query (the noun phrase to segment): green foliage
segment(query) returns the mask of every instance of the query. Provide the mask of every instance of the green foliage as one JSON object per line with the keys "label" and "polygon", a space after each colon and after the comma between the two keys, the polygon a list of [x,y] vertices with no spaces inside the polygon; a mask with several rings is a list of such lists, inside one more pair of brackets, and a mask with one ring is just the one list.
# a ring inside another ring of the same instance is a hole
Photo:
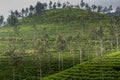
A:
{"label": "green foliage", "polygon": [[104,56],[102,63],[103,64],[99,63],[99,59],[94,59],[91,61],[84,62],[71,68],[56,74],[43,78],[43,80],[76,80],[87,79],[91,80],[96,79],[98,80],[101,79],[99,80],[104,79],[111,79],[115,80],[115,79],[119,80],[120,76],[120,75],[117,74],[120,74],[120,61],[119,63],[120,57],[120,52],[114,52],[116,53],[112,53],[108,55]]}
{"label": "green foliage", "polygon": [[[63,64],[60,63],[60,66],[63,66],[63,70],[71,67],[74,65],[79,64],[81,55],[82,53],[82,59],[83,63],[77,66],[75,66],[75,71],[72,67],[68,72],[63,72],[56,74],[48,79],[64,80],[68,80],[72,79],[79,80],[80,78],[84,79],[88,79],[93,76],[94,78],[95,79],[101,79],[101,74],[95,75],[98,73],[101,73],[101,68],[102,68],[99,60],[93,61],[91,61],[91,59],[96,58],[100,59],[99,52],[100,54],[100,42],[96,37],[98,36],[95,34],[99,32],[99,38],[103,38],[103,44],[102,42],[103,48],[102,46],[103,53],[107,53],[114,50],[115,52],[117,43],[115,43],[114,48],[111,49],[109,43],[110,39],[109,30],[111,25],[107,25],[111,23],[110,20],[111,18],[104,15],[105,14],[100,14],[93,12],[89,12],[85,10],[77,9],[64,8],[64,9],[49,10],[44,12],[43,14],[37,14],[31,15],[20,20],[19,19],[19,23],[20,25],[15,29],[19,29],[14,31],[19,31],[19,35],[14,34],[14,32],[13,28],[8,25],[6,27],[2,27],[0,30],[0,53],[1,51],[0,58],[0,78],[3,80],[11,79],[12,80],[12,76],[11,71],[13,66],[11,66],[10,61],[11,59],[3,54],[4,51],[7,51],[6,45],[9,43],[16,47],[16,50],[13,52],[17,55],[22,54],[24,54],[23,59],[19,60],[23,67],[23,72],[22,70],[22,69],[16,69],[15,74],[15,78],[18,79],[23,79],[30,80],[28,79],[36,80],[39,73],[38,68],[39,67],[36,63],[36,57],[35,53],[41,54],[42,66],[41,65],[42,72],[41,72],[43,77],[59,72],[59,62],[58,57],[59,57],[58,52],[61,52],[61,62],[63,62]],[[95,72],[93,71],[95,74],[91,75],[93,69],[95,69]],[[61,78],[61,73],[65,74]],[[83,61],[87,61],[88,60],[91,62],[85,62]],[[13,22],[17,23],[17,22],[13,21],[12,23],[14,25]],[[114,69],[118,69],[115,66]],[[97,72],[96,67],[99,71]],[[106,62],[104,64],[108,65]],[[56,45],[57,47],[57,52],[56,49]],[[18,72],[21,70],[22,71],[22,72]],[[106,75],[110,75],[108,74],[106,73]],[[94,75],[98,76],[94,77]],[[98,23],[101,22],[102,20],[102,23]],[[120,39],[119,36],[118,39]],[[120,45],[120,43],[117,44]],[[60,74],[60,76],[57,75]],[[36,43],[35,45],[33,44]]]}
{"label": "green foliage", "polygon": [[8,24],[10,24],[12,26],[16,26],[18,22],[18,20],[16,16],[14,15],[10,15],[7,20]]}

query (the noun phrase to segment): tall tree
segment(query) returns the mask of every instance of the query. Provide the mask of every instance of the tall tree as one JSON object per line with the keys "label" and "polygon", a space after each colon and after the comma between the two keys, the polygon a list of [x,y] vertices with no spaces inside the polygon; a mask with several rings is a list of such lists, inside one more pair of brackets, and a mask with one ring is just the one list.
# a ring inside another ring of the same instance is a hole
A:
{"label": "tall tree", "polygon": [[83,60],[83,56],[82,49],[82,38],[80,33],[78,33],[76,37],[77,43],[79,50],[80,62],[80,64]]}
{"label": "tall tree", "polygon": [[35,11],[34,10],[33,4],[32,6],[31,4],[29,8],[30,14],[34,14]]}
{"label": "tall tree", "polygon": [[77,44],[74,37],[70,35],[69,37],[68,35],[67,42],[67,46],[68,44],[67,48],[68,48],[71,56],[72,53],[73,65],[74,67],[75,63],[75,59],[76,47],[79,47],[75,44]]}
{"label": "tall tree", "polygon": [[113,20],[111,20],[110,23],[111,24],[107,26],[109,26],[109,31],[110,39],[110,43],[111,49],[110,47],[111,51],[114,49],[115,41],[116,43],[115,38],[115,26],[113,26]]}
{"label": "tall tree", "polygon": [[11,16],[10,14],[7,20],[8,24],[10,24],[12,26],[16,27],[18,22],[18,18],[14,15],[11,13]]}
{"label": "tall tree", "polygon": [[58,57],[59,65],[59,71],[63,70],[63,66],[64,68],[63,63],[63,58],[61,53],[63,52],[61,51],[64,51],[66,47],[66,42],[64,38],[62,37],[64,36],[58,35],[56,41],[56,47],[59,53],[59,59]]}
{"label": "tall tree", "polygon": [[20,16],[20,15],[18,11],[16,10],[15,10],[14,14],[18,19]]}
{"label": "tall tree", "polygon": [[113,9],[111,4],[108,9],[108,12],[112,11]]}
{"label": "tall tree", "polygon": [[44,10],[44,6],[43,3],[39,2],[38,1],[35,7],[36,11],[36,13],[40,13]]}
{"label": "tall tree", "polygon": [[56,2],[54,2],[53,7],[53,9],[56,9]]}
{"label": "tall tree", "polygon": [[107,9],[106,5],[102,11],[103,13],[108,12],[108,7]]}
{"label": "tall tree", "polygon": [[100,56],[102,59],[103,55],[103,40],[104,36],[103,29],[102,22],[100,22],[99,27],[97,33],[98,39],[99,37],[100,47]]}
{"label": "tall tree", "polygon": [[97,6],[96,5],[92,5],[93,12],[95,9],[97,9]]}
{"label": "tall tree", "polygon": [[52,55],[50,51],[49,38],[49,36],[46,28],[43,28],[42,31],[42,37],[43,45],[42,45],[44,50],[44,54],[47,55],[48,59],[49,72],[48,74],[50,75],[51,73],[51,67]]}
{"label": "tall tree", "polygon": [[120,7],[117,7],[115,12],[116,14],[116,16],[120,16]]}
{"label": "tall tree", "polygon": [[[103,24],[100,20],[98,27],[97,34],[99,41],[99,47],[100,45],[99,50],[100,50],[99,53],[99,62],[101,66],[103,65],[103,59],[104,55],[103,52],[104,54],[103,50],[104,50],[103,44],[104,40],[103,42],[104,37]],[[101,76],[102,80],[104,80],[104,74],[103,71],[104,73],[103,68],[102,66],[101,68]]]}
{"label": "tall tree", "polygon": [[28,16],[29,12],[29,9],[27,7],[25,10],[25,16]]}
{"label": "tall tree", "polygon": [[85,2],[82,0],[81,0],[81,4],[80,2],[81,7],[84,7],[85,6]]}
{"label": "tall tree", "polygon": [[95,52],[95,56],[99,55],[98,54],[97,46],[98,48],[97,43],[97,33],[98,35],[97,29],[92,29],[92,33],[90,35],[91,38],[94,42],[95,50],[94,48]]}
{"label": "tall tree", "polygon": [[33,27],[34,39],[33,40],[35,52],[36,65],[37,69],[36,72],[37,70],[37,80],[42,80],[42,51],[43,53],[42,42],[40,38],[39,40],[38,31],[38,30],[35,24],[31,27]]}
{"label": "tall tree", "polygon": [[48,7],[47,3],[43,3],[44,9],[45,10],[47,10],[47,5]]}
{"label": "tall tree", "polygon": [[119,40],[120,30],[120,26],[119,28],[120,24],[120,17],[116,18],[115,17],[113,25],[115,29],[114,28],[115,35],[114,36],[116,37],[115,41],[116,39],[115,43],[116,41],[116,50],[119,51]]}
{"label": "tall tree", "polygon": [[66,3],[66,7],[68,8],[72,8],[69,6],[71,6],[70,2],[67,1]]}
{"label": "tall tree", "polygon": [[4,20],[4,16],[2,14],[0,17],[0,25],[2,25]]}
{"label": "tall tree", "polygon": [[88,11],[89,6],[88,3],[85,3],[85,7]]}
{"label": "tall tree", "polygon": [[24,7],[21,11],[21,16],[24,17],[25,12]]}
{"label": "tall tree", "polygon": [[63,3],[63,4],[62,8],[66,8],[66,3]]}
{"label": "tall tree", "polygon": [[59,0],[58,0],[57,5],[57,6],[59,9],[62,5]]}
{"label": "tall tree", "polygon": [[49,4],[49,9],[52,9],[52,1],[50,1]]}
{"label": "tall tree", "polygon": [[101,12],[102,8],[102,6],[98,5],[98,9],[97,12]]}
{"label": "tall tree", "polygon": [[8,20],[7,18],[7,23],[12,26],[13,26],[13,27],[15,34],[19,35],[19,30],[18,23],[18,19],[14,14],[12,11],[10,16],[9,14]]}

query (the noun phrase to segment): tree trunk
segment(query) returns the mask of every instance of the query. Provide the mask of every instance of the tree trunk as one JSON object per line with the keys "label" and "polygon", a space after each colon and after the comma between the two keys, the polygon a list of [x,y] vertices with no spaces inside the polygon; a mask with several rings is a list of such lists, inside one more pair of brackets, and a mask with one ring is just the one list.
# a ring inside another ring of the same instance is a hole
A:
{"label": "tree trunk", "polygon": [[51,66],[52,58],[50,53],[49,58],[49,76],[51,73]]}
{"label": "tree trunk", "polygon": [[12,76],[13,80],[15,80],[15,69],[14,64],[13,57],[11,58],[12,70]]}
{"label": "tree trunk", "polygon": [[36,52],[37,55],[36,56],[37,60],[36,58],[37,66],[37,72],[38,72],[37,76],[38,80],[42,80],[42,75],[41,62],[42,62],[41,59],[41,54],[37,53]]}
{"label": "tree trunk", "polygon": [[100,39],[100,53],[101,59],[103,56],[103,41],[104,40]]}
{"label": "tree trunk", "polygon": [[61,53],[59,51],[59,59],[58,57],[59,65],[59,73],[61,70]]}
{"label": "tree trunk", "polygon": [[113,44],[112,37],[110,42],[111,48],[111,52],[113,49]]}
{"label": "tree trunk", "polygon": [[97,49],[97,43],[95,39],[95,58],[98,54]]}
{"label": "tree trunk", "polygon": [[116,33],[116,46],[118,52],[119,50],[119,42],[118,33]]}
{"label": "tree trunk", "polygon": [[82,59],[83,61],[82,56],[82,50],[80,46],[79,49],[80,53],[79,51],[80,57],[80,63],[82,63]]}
{"label": "tree trunk", "polygon": [[73,67],[75,64],[75,55],[73,51]]}
{"label": "tree trunk", "polygon": [[64,66],[63,59],[63,55],[61,53],[61,67],[62,69],[60,70],[64,70]]}
{"label": "tree trunk", "polygon": [[101,74],[102,80],[104,80],[104,76],[103,67],[103,39],[101,37],[100,42],[100,60],[101,70]]}

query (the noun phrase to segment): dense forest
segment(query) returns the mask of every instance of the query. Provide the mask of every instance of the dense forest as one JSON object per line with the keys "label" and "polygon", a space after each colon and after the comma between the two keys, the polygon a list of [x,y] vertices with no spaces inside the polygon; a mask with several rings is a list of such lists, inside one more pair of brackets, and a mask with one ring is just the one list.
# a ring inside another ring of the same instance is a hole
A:
{"label": "dense forest", "polygon": [[99,4],[98,6],[94,4],[90,6],[89,4],[81,0],[78,5],[73,5],[69,2],[61,3],[60,1],[56,2],[49,1],[49,4],[45,3],[38,2],[35,6],[31,5],[26,8],[24,8],[20,11],[16,10],[11,12],[5,23],[4,21],[4,17],[2,14],[0,17],[0,25],[1,23],[0,32],[0,80],[94,80],[120,80],[120,51],[119,53],[120,45],[120,7],[117,7],[115,13],[110,13],[113,9],[111,4],[109,7],[103,7]]}

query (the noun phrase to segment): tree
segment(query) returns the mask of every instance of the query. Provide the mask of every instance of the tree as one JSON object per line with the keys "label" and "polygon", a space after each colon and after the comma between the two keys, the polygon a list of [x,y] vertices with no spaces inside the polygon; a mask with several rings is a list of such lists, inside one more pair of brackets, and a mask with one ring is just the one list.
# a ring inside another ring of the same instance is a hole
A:
{"label": "tree", "polygon": [[98,35],[97,29],[93,29],[91,35],[90,33],[90,38],[94,41],[95,51],[95,56],[99,55],[98,54],[98,53],[97,46],[98,48],[97,43],[97,36],[98,38],[97,33]]}
{"label": "tree", "polygon": [[101,12],[102,8],[102,6],[98,5],[98,9],[97,12]]}
{"label": "tree", "polygon": [[115,12],[116,16],[120,16],[120,7],[117,7]]}
{"label": "tree", "polygon": [[49,9],[52,9],[52,1],[50,1],[49,4]]}
{"label": "tree", "polygon": [[110,40],[109,41],[111,48],[110,47],[111,51],[115,49],[118,51],[119,51],[119,47],[120,41],[119,43],[120,37],[119,39],[120,33],[120,26],[119,28],[120,24],[120,17],[118,16],[113,16],[115,17],[111,18],[109,24],[107,25],[109,28],[109,34]]}
{"label": "tree", "polygon": [[12,14],[10,15],[9,16],[7,20],[8,24],[10,24],[12,26],[16,27],[18,22],[18,20],[16,16]]}
{"label": "tree", "polygon": [[85,3],[85,6],[86,10],[91,11],[91,7],[87,4],[89,3]]}
{"label": "tree", "polygon": [[69,8],[71,8],[71,6],[70,2],[67,1],[66,3],[66,7]]}
{"label": "tree", "polygon": [[108,9],[108,12],[112,11],[113,9],[111,4]]}
{"label": "tree", "polygon": [[24,7],[21,11],[21,16],[24,17],[25,12]]}
{"label": "tree", "polygon": [[58,59],[59,63],[59,71],[63,70],[63,58],[61,52],[65,50],[66,46],[66,42],[64,38],[62,37],[64,36],[58,35],[56,39],[56,47],[59,53],[59,59],[58,57],[59,61]]}
{"label": "tree", "polygon": [[83,56],[82,49],[82,38],[80,33],[78,33],[76,37],[77,43],[79,50],[80,62],[80,64],[83,60]]}
{"label": "tree", "polygon": [[30,13],[30,14],[34,14],[34,9],[33,5],[30,5],[29,9]]}
{"label": "tree", "polygon": [[107,26],[111,27],[109,29],[110,40],[111,52],[114,48],[115,42],[116,42],[115,39],[115,29],[114,31],[115,27],[114,25],[113,27],[113,20],[109,21],[111,22],[111,24]]}
{"label": "tree", "polygon": [[35,52],[34,50],[36,61],[36,66],[37,64],[36,68],[37,66],[37,70],[36,70],[38,74],[37,75],[37,80],[42,80],[42,62],[41,64],[42,60],[41,58],[42,58],[43,47],[42,49],[42,43],[41,39],[39,39],[38,35],[38,31],[36,25],[35,24],[31,27],[33,27],[34,39],[33,40],[34,46]]}
{"label": "tree", "polygon": [[48,3],[43,3],[44,9],[45,10],[46,10],[48,5],[46,4]]}
{"label": "tree", "polygon": [[66,8],[66,3],[63,3],[63,4],[62,8]]}
{"label": "tree", "polygon": [[97,9],[97,6],[96,5],[92,5],[93,12],[95,9]]}
{"label": "tree", "polygon": [[103,7],[105,8],[102,10],[103,13],[108,12],[108,8],[107,7]]}
{"label": "tree", "polygon": [[25,11],[25,16],[28,16],[29,10],[27,7]]}
{"label": "tree", "polygon": [[57,6],[59,9],[62,5],[59,0],[58,0],[57,5]]}
{"label": "tree", "polygon": [[36,13],[40,13],[45,9],[43,4],[41,2],[37,2],[36,7],[35,5]]}
{"label": "tree", "polygon": [[100,56],[102,59],[103,55],[103,37],[104,35],[103,30],[102,23],[101,21],[98,29],[97,34],[97,35],[99,39],[100,43]]}
{"label": "tree", "polygon": [[14,14],[12,11],[10,16],[9,14],[8,20],[7,18],[7,23],[12,26],[13,26],[13,27],[15,34],[19,35],[19,30],[18,23],[18,19]]}
{"label": "tree", "polygon": [[[10,62],[12,75],[12,80],[15,80],[19,78],[21,80],[22,78],[21,79],[23,71],[23,66],[22,62],[23,56],[25,52],[26,51],[20,48],[21,49],[20,52],[16,52],[16,50],[19,48],[15,46],[17,45],[15,44],[18,44],[18,40],[16,38],[15,42],[14,40],[11,41],[9,40],[10,36],[8,31],[8,43],[7,50],[5,50],[4,54],[10,58]],[[16,74],[18,76],[16,79]],[[22,45],[23,45],[23,44],[22,43]],[[23,49],[23,46],[22,47]]]}
{"label": "tree", "polygon": [[[99,41],[100,46],[99,49],[100,50],[98,56],[99,54],[99,61],[101,62],[99,62],[101,66],[103,65],[103,56],[104,58],[103,52],[104,54],[103,49],[104,49],[103,44],[104,40],[103,42],[104,34],[103,28],[103,24],[100,20],[100,22],[98,26],[97,34]],[[103,71],[103,67],[102,66],[101,68],[101,74],[102,80],[104,80],[104,76],[102,75],[104,75]]]}
{"label": "tree", "polygon": [[53,7],[53,9],[56,9],[56,2],[54,2]]}
{"label": "tree", "polygon": [[71,36],[68,36],[67,40],[68,48],[70,52],[70,54],[74,54],[72,55],[73,57],[73,67],[75,64],[75,53],[76,49],[75,45],[76,47],[76,42],[74,41],[74,37],[70,35]]}
{"label": "tree", "polygon": [[15,10],[14,14],[18,19],[20,16],[20,15],[18,11],[16,10]]}
{"label": "tree", "polygon": [[80,2],[81,7],[84,7],[85,6],[85,2],[82,0],[81,0],[81,4]]}
{"label": "tree", "polygon": [[80,8],[79,4],[77,5],[73,6],[76,8]]}
{"label": "tree", "polygon": [[2,25],[4,20],[4,16],[2,14],[0,17],[0,25]]}
{"label": "tree", "polygon": [[89,5],[87,4],[89,3],[85,3],[85,8],[88,10]]}
{"label": "tree", "polygon": [[41,45],[45,48],[43,48],[44,50],[44,54],[47,55],[48,59],[48,60],[49,64],[48,62],[49,70],[49,74],[51,74],[51,67],[52,55],[50,49],[49,40],[49,36],[47,31],[46,28],[43,28],[42,31],[42,39],[43,45]]}

